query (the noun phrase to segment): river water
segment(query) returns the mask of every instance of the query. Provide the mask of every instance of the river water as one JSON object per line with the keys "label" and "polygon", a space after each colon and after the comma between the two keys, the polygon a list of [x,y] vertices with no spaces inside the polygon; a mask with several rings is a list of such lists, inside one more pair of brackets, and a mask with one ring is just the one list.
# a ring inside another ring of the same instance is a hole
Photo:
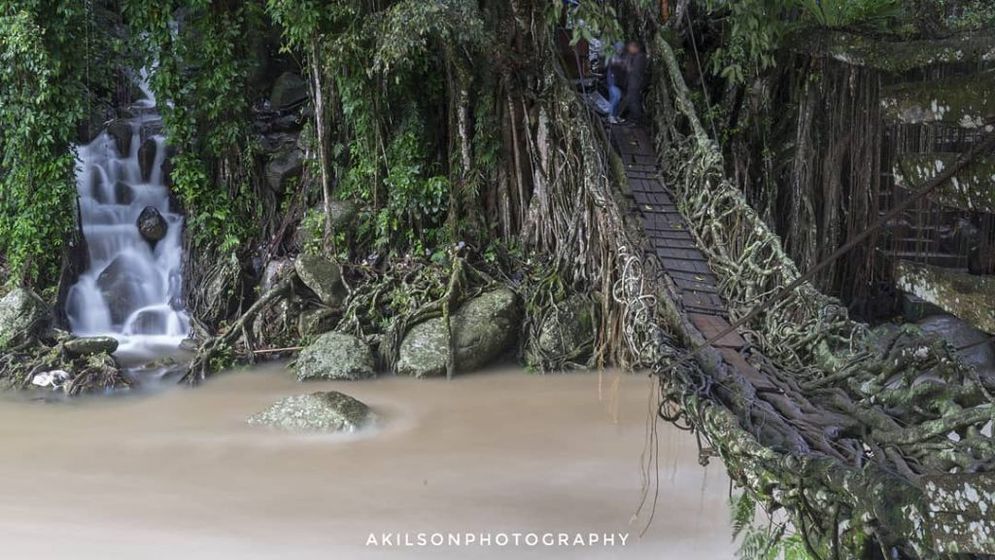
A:
{"label": "river water", "polygon": [[[540,376],[509,370],[465,376],[451,382],[391,378],[362,382],[332,382],[301,385],[280,365],[220,375],[196,390],[176,388],[143,395],[50,403],[9,398],[0,402],[0,535],[3,558],[136,559],[551,558],[732,559],[727,506],[728,480],[718,461],[706,469],[698,465],[694,438],[661,422],[657,427],[659,492],[655,518],[641,538],[647,516],[635,517],[643,485],[643,459],[653,387],[647,376],[605,373]],[[287,395],[326,389],[340,390],[368,403],[384,418],[378,429],[354,436],[307,436],[276,433],[245,424],[245,418]],[[367,545],[372,532],[377,542],[398,531],[415,540],[419,532],[528,533],[630,533],[625,547],[407,547]]]}

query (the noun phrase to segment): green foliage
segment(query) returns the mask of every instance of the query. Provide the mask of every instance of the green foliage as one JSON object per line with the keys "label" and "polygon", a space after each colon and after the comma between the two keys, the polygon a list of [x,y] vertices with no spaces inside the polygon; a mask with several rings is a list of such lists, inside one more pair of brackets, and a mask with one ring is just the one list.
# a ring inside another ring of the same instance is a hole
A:
{"label": "green foliage", "polygon": [[[462,170],[452,139],[456,102],[486,68],[474,68],[472,63],[494,40],[477,1],[464,0],[396,0],[372,6],[367,2],[345,1],[327,5],[306,0],[267,0],[269,16],[281,26],[286,51],[296,54],[310,73],[318,72],[317,81],[337,103],[328,117],[336,144],[330,149],[338,177],[336,197],[360,200],[362,209],[353,239],[372,250],[429,251],[453,239],[458,228],[448,227],[458,222],[462,201],[473,199],[488,157],[496,157],[485,143],[498,132],[492,128],[481,135],[477,120],[474,137],[483,143],[470,151],[484,159],[471,170]],[[479,100],[474,107],[488,106]]]}
{"label": "green foliage", "polygon": [[730,82],[743,83],[748,78],[761,72],[774,65],[774,52],[780,45],[781,40],[790,25],[789,16],[795,0],[744,0],[740,1],[720,0],[705,0],[705,6],[710,13],[723,17],[725,24],[724,39],[721,45],[712,51],[710,61],[712,71]]}
{"label": "green foliage", "polygon": [[56,278],[61,254],[59,247],[68,240],[74,224],[74,154],[70,149],[76,125],[84,119],[90,99],[88,84],[87,50],[79,47],[97,40],[90,35],[93,29],[92,14],[84,3],[52,0],[17,0],[0,4],[0,249],[10,273],[9,282],[27,284],[52,282]]}
{"label": "green foliage", "polygon": [[830,28],[872,28],[879,31],[902,15],[902,3],[897,0],[701,0],[709,15],[723,21],[723,41],[708,54],[711,71],[732,83],[743,83],[775,65],[775,53],[789,33],[810,26]]}
{"label": "green foliage", "polygon": [[797,533],[790,533],[788,524],[771,522],[762,525],[757,523],[756,516],[759,505],[749,492],[745,491],[738,496],[733,497],[730,507],[732,514],[733,539],[741,538],[736,556],[741,560],[812,560],[801,535]]}
{"label": "green foliage", "polygon": [[[425,167],[428,158],[424,149],[430,143],[414,108],[402,124],[386,151],[387,172],[382,182],[388,194],[386,203],[377,208],[374,214],[365,216],[373,222],[366,225],[361,233],[372,231],[375,247],[384,249],[394,240],[419,252],[443,242],[446,236],[443,230],[449,192],[449,182],[446,176],[435,173]],[[354,143],[352,151],[358,163],[351,167],[342,186],[342,195],[357,198],[367,203],[367,207],[374,208],[375,190],[369,187],[377,181],[377,157],[370,158],[363,151],[361,143]]]}
{"label": "green foliage", "polygon": [[882,26],[889,20],[898,16],[901,12],[901,4],[896,0],[800,0],[801,5],[809,15],[815,19],[819,25],[830,28],[843,28],[857,25],[872,26]]}
{"label": "green foliage", "polygon": [[231,250],[256,232],[257,202],[251,187],[254,154],[248,115],[249,97],[247,78],[251,61],[250,40],[262,27],[260,6],[254,2],[215,3],[207,0],[175,0],[153,3],[142,0],[124,0],[124,10],[134,31],[147,38],[142,43],[147,67],[153,67],[151,85],[157,96],[170,144],[178,150],[171,175],[174,190],[188,213],[188,224],[199,243],[220,242],[223,250]]}

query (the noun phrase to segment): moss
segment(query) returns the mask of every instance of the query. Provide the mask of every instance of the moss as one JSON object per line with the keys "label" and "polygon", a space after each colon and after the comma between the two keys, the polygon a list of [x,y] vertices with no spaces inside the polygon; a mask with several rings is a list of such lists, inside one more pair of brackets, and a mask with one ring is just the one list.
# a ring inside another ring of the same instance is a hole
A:
{"label": "moss", "polygon": [[[932,196],[942,205],[965,210],[995,213],[995,157],[979,157],[951,180],[938,187]],[[957,161],[960,154],[950,153],[934,153],[930,154],[909,154],[901,156],[894,169],[897,184],[908,189],[920,188]]]}
{"label": "moss", "polygon": [[995,277],[977,276],[953,270],[902,261],[897,267],[897,281],[898,287],[919,297],[970,323],[977,328],[986,332],[995,332],[995,312],[990,303],[995,300]]}
{"label": "moss", "polygon": [[987,71],[972,75],[922,83],[903,83],[883,89],[881,103],[885,118],[904,123],[948,123],[967,128],[982,128],[995,112],[995,71]]}
{"label": "moss", "polygon": [[845,32],[827,31],[814,35],[810,31],[805,35],[787,43],[816,56],[831,57],[844,63],[897,73],[936,64],[995,60],[995,35],[990,31],[960,34],[945,39],[904,41],[886,41]]}

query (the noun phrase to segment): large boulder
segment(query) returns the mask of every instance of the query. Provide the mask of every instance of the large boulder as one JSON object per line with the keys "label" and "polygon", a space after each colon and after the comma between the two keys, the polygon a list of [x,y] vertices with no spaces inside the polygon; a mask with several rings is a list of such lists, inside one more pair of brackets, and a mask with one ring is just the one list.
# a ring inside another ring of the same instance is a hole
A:
{"label": "large boulder", "polygon": [[289,182],[294,179],[298,178],[303,174],[304,160],[304,154],[299,148],[291,148],[273,157],[267,164],[265,170],[265,176],[270,189],[277,194],[286,193]]}
{"label": "large boulder", "polygon": [[[279,303],[268,308],[258,315],[253,321],[252,332],[256,344],[274,348],[297,345],[297,326],[302,310],[302,303],[299,297],[281,298]],[[261,297],[273,289],[294,270],[293,262],[288,259],[278,259],[268,262],[262,271],[258,288]]]}
{"label": "large boulder", "polygon": [[265,410],[250,417],[248,423],[256,425],[263,425],[289,431],[320,432],[355,432],[373,423],[377,417],[367,405],[345,394],[334,392],[318,392],[284,398]]}
{"label": "large boulder", "polygon": [[987,372],[995,369],[995,347],[992,343],[990,335],[979,330],[968,323],[952,315],[943,314],[928,317],[919,321],[918,325],[929,338],[938,337],[943,338],[958,350],[958,354],[964,362],[980,371]]}
{"label": "large boulder", "polygon": [[136,224],[142,237],[147,241],[154,244],[163,239],[166,235],[168,228],[168,223],[159,211],[155,208],[151,206],[147,206],[142,211],[138,219]]}
{"label": "large boulder", "polygon": [[17,343],[25,336],[40,326],[48,317],[48,307],[40,297],[30,290],[18,288],[11,291],[0,300],[0,350],[3,350]]}
{"label": "large boulder", "polygon": [[[457,371],[466,372],[481,368],[499,356],[515,339],[520,326],[521,311],[517,295],[506,287],[485,293],[465,303],[450,317],[455,345],[455,363]],[[419,377],[433,377],[445,375],[448,355],[448,338],[444,320],[438,317],[415,325],[406,335],[400,347],[397,373]]]}
{"label": "large boulder", "polygon": [[[301,225],[294,234],[294,242],[296,246],[302,249],[310,247],[320,247],[323,241],[324,223],[324,206],[323,204],[309,210]],[[348,233],[354,224],[360,208],[353,202],[347,200],[343,201],[335,200],[330,203],[329,209],[331,229],[333,233]],[[311,224],[311,227],[307,227],[303,224]]]}
{"label": "large boulder", "polygon": [[286,72],[279,76],[273,86],[270,97],[271,105],[278,110],[284,110],[289,109],[306,101],[308,97],[308,85],[301,76],[292,72]]}
{"label": "large boulder", "polygon": [[347,292],[341,276],[341,270],[337,263],[321,256],[313,255],[301,255],[295,263],[295,269],[302,283],[306,286],[326,305],[332,307],[340,307],[347,296]]}
{"label": "large boulder", "polygon": [[96,336],[94,337],[86,337],[73,339],[66,342],[64,346],[67,353],[72,356],[76,357],[89,356],[103,353],[110,354],[116,351],[120,343],[114,338],[106,336]]}
{"label": "large boulder", "polygon": [[338,333],[331,332],[323,334],[301,352],[294,365],[300,381],[315,380],[356,380],[374,377],[376,373],[374,358],[368,346],[356,337]]}

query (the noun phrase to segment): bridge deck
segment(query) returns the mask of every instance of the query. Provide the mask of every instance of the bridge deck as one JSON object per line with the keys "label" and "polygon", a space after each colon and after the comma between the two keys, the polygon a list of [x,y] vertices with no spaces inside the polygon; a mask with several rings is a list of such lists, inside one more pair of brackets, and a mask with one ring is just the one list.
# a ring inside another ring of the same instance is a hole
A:
{"label": "bridge deck", "polygon": [[[645,129],[637,126],[614,126],[612,132],[615,144],[624,165],[632,197],[641,214],[645,234],[662,266],[678,290],[678,303],[686,313],[689,320],[706,340],[730,327],[726,305],[720,294],[718,276],[711,270],[706,257],[699,249],[690,228],[677,208],[673,195],[664,184],[651,137]],[[719,340],[715,345],[725,357],[725,350],[740,350],[748,344],[735,332]],[[726,357],[727,361],[738,369],[748,364],[734,352],[727,353],[736,354],[736,358]]]}

